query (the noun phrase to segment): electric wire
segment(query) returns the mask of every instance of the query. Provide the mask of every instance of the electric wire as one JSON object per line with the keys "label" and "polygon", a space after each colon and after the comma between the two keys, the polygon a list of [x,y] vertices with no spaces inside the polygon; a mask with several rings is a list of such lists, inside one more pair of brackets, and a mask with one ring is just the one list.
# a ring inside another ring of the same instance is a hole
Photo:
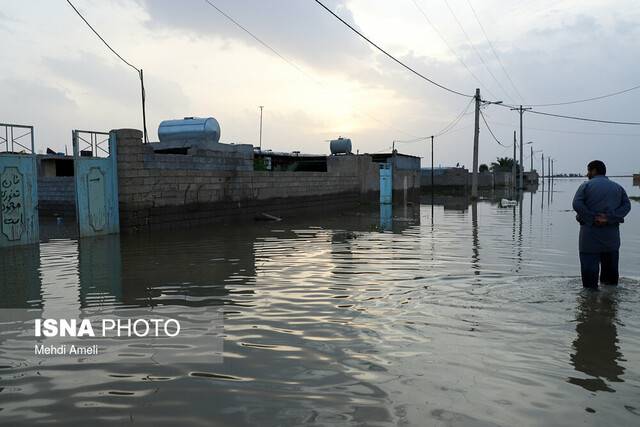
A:
{"label": "electric wire", "polygon": [[493,73],[489,67],[480,53],[477,49],[455,13],[449,4],[448,0],[444,0],[444,2],[454,19],[465,36],[469,44],[477,55],[483,65],[489,73],[497,85],[501,90],[508,98],[512,98],[510,96]]}
{"label": "electric wire", "polygon": [[440,131],[432,136],[428,136],[420,137],[410,140],[394,140],[394,143],[411,143],[422,142],[451,133],[457,132],[463,130],[472,126],[472,125],[467,126],[460,128],[455,129],[463,117],[471,113],[467,112],[474,99],[472,99],[466,106],[464,110],[451,122]]}
{"label": "electric wire", "polygon": [[[568,134],[586,135],[595,136],[610,136],[633,137],[635,138],[640,137],[640,134],[636,133],[626,133],[604,132],[570,131],[572,130],[542,128],[536,127],[524,126],[523,129],[533,131],[547,132],[551,133]],[[492,121],[493,124],[499,126],[513,128],[517,127],[517,124],[507,123],[502,122]]]}
{"label": "electric wire", "polygon": [[[286,63],[291,66],[303,75],[317,84],[321,86],[325,87],[325,84],[308,73],[294,62],[290,60],[256,35],[227,13],[218,7],[209,0],[204,0],[207,4],[213,8],[221,15],[250,36],[250,37],[256,41]],[[393,130],[411,137],[415,137],[415,135],[400,129],[390,126],[385,122],[365,112],[356,112],[356,114],[364,115],[372,120],[381,124],[387,128]]]}
{"label": "electric wire", "polygon": [[608,124],[623,125],[627,125],[640,126],[640,122],[635,122],[617,121],[597,119],[589,118],[574,116],[562,115],[545,112],[534,110],[527,111],[530,113],[547,116],[575,120],[600,123]]}
{"label": "electric wire", "polygon": [[146,110],[145,106],[146,100],[146,91],[144,85],[143,70],[135,66],[121,56],[97,31],[78,10],[70,0],[66,0],[69,5],[75,12],[85,23],[110,51],[114,54],[124,63],[136,71],[140,80],[141,88],[142,105],[143,123],[143,134],[144,142],[148,144],[148,134],[146,124]]}
{"label": "electric wire", "polygon": [[398,59],[370,39],[361,32],[348,23],[319,0],[313,0],[330,14],[356,34],[372,46],[392,60],[415,75],[424,80],[438,87],[451,93],[466,97],[473,98],[474,96],[457,91],[434,81]]}
{"label": "electric wire", "polygon": [[72,3],[70,0],[66,0],[69,5],[84,22],[112,53],[113,53],[123,62],[127,65],[135,70],[140,74],[140,69],[133,65],[121,56],[116,50],[111,47],[107,41],[103,38],[85,18]]}
{"label": "electric wire", "polygon": [[470,0],[466,0],[469,6],[473,13],[473,14],[487,41],[493,54],[498,62],[502,70],[503,71],[515,92],[523,102],[524,98],[516,86],[512,79],[510,75],[507,71],[502,61],[496,51],[486,32],[484,27],[481,22],[477,13]]}
{"label": "electric wire", "polygon": [[603,99],[615,96],[629,92],[635,90],[640,89],[640,84],[632,87],[607,94],[599,96],[577,100],[563,102],[542,104],[527,104],[527,106],[534,107],[559,106],[575,104],[580,103]]}
{"label": "electric wire", "polygon": [[435,25],[428,16],[422,7],[418,4],[417,0],[411,0],[415,6],[424,18],[434,31],[439,37],[449,50],[456,58],[466,69],[467,71],[476,81],[492,98],[497,99],[497,98],[490,90],[487,85],[484,84],[457,53],[455,51],[441,32]]}
{"label": "electric wire", "polygon": [[394,142],[399,143],[412,143],[419,142],[427,140],[431,138],[430,136],[425,136],[427,137],[420,137],[412,139],[406,140],[394,140]]}
{"label": "electric wire", "polygon": [[469,108],[473,102],[473,98],[467,105],[463,111],[450,123],[437,133],[433,136],[436,137],[442,136],[448,133],[453,129],[455,128],[462,118],[466,115]]}
{"label": "electric wire", "polygon": [[482,110],[480,110],[480,116],[481,116],[486,127],[495,141],[496,142],[503,147],[507,148],[513,146],[511,145],[506,145],[500,142],[497,138],[493,132],[486,119]]}
{"label": "electric wire", "polygon": [[[553,117],[560,118],[582,121],[589,122],[608,124],[621,125],[625,125],[640,126],[640,122],[617,121],[613,120],[598,119],[581,117],[577,116],[573,116],[557,114],[530,109],[527,109],[526,112],[529,113]],[[491,105],[496,105],[500,107],[513,109],[515,110],[519,110],[520,106],[511,105],[502,103],[500,104],[494,103]]]}
{"label": "electric wire", "polygon": [[262,46],[270,51],[288,64],[296,69],[300,72],[306,75],[311,78],[305,71],[296,64],[285,57],[257,36],[250,31],[236,20],[213,3],[209,0],[204,0],[205,2],[228,20],[247,34]]}
{"label": "electric wire", "polygon": [[[464,116],[467,115],[468,110],[474,100],[472,99],[458,115],[448,124],[438,132],[433,135],[434,139],[436,137],[442,136],[452,131],[457,125]],[[417,137],[413,139],[405,140],[395,140],[395,142],[402,143],[413,143],[423,141],[431,138],[433,136],[425,136],[423,137]]]}

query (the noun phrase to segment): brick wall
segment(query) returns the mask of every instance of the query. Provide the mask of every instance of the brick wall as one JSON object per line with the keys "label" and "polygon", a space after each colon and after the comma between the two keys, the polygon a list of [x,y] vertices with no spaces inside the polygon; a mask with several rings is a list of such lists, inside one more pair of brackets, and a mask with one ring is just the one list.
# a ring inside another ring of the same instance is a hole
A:
{"label": "brick wall", "polygon": [[347,205],[353,205],[379,191],[378,165],[372,164],[370,156],[333,156],[328,159],[328,172],[285,172],[253,171],[253,149],[247,150],[245,146],[225,146],[224,150],[196,151],[187,155],[169,154],[156,154],[150,145],[142,143],[141,131],[130,129],[116,130],[118,161],[118,177],[121,227],[125,229],[173,225],[187,225],[252,217],[264,212],[274,215],[286,215],[307,210],[319,211]]}

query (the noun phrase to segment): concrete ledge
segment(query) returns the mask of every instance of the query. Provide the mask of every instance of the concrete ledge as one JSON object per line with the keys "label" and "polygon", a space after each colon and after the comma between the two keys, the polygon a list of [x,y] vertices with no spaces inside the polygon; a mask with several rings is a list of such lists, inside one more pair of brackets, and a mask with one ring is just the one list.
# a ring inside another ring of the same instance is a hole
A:
{"label": "concrete ledge", "polygon": [[125,128],[120,129],[113,130],[110,132],[115,132],[116,136],[116,138],[121,139],[139,139],[142,144],[142,142],[143,132],[139,130],[135,129]]}

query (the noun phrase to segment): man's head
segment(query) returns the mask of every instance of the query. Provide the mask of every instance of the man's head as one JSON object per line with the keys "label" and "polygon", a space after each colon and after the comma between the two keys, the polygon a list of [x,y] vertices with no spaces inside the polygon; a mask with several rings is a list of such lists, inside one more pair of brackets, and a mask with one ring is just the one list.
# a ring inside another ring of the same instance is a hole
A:
{"label": "man's head", "polygon": [[594,160],[589,163],[587,167],[588,171],[587,176],[590,179],[594,177],[595,176],[600,175],[605,176],[606,174],[606,167],[604,163],[602,161],[598,160]]}

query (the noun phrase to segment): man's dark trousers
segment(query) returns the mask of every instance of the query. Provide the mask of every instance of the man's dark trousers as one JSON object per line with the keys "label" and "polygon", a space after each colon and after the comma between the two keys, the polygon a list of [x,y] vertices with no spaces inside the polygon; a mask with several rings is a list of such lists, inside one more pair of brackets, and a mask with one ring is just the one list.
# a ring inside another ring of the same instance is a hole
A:
{"label": "man's dark trousers", "polygon": [[599,276],[601,283],[609,285],[617,285],[619,276],[618,263],[619,265],[619,251],[612,251],[608,252],[593,253],[585,252],[580,252],[581,272],[583,286],[587,288],[597,288]]}

